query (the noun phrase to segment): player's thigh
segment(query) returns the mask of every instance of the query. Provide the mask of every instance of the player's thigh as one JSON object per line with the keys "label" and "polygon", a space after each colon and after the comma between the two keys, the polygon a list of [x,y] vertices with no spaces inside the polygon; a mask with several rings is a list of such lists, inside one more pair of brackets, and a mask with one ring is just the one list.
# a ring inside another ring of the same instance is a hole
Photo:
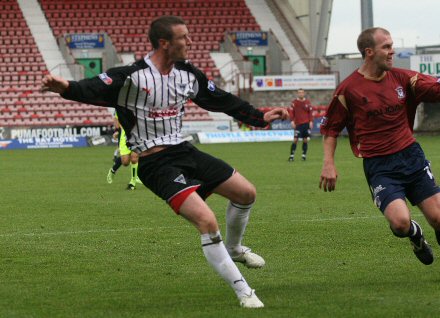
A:
{"label": "player's thigh", "polygon": [[218,224],[215,215],[203,199],[195,192],[193,192],[188,196],[182,204],[178,213],[190,222],[202,233],[215,233],[218,229]]}
{"label": "player's thigh", "polygon": [[427,198],[420,203],[419,202],[418,206],[430,224],[437,229],[440,229],[440,193],[437,193]]}
{"label": "player's thigh", "polygon": [[241,173],[235,172],[231,177],[215,188],[213,192],[227,198],[233,202],[240,204],[250,204],[254,202],[256,198],[256,187],[240,174]]}
{"label": "player's thigh", "polygon": [[388,204],[385,209],[384,214],[385,217],[391,225],[393,229],[403,231],[409,228],[411,218],[409,209],[404,199],[395,199]]}

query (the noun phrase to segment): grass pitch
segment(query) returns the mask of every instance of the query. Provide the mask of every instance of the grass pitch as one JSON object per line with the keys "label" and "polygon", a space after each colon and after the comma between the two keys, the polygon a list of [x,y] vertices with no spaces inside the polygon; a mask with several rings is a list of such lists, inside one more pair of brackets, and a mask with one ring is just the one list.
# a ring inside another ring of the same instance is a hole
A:
{"label": "grass pitch", "polygon": [[[249,270],[239,264],[239,268],[267,307],[259,310],[241,309],[233,292],[209,266],[203,256],[197,231],[187,222],[174,214],[166,204],[140,185],[133,193],[124,190],[129,178],[129,169],[121,167],[112,185],[106,184],[106,174],[111,165],[113,147],[98,148],[0,151],[0,317],[284,317],[437,317],[440,306],[440,259],[430,266],[423,266],[412,253],[408,240],[393,238],[381,213],[373,206],[362,170],[362,161],[352,156],[346,139],[340,139],[336,155],[339,177],[336,193],[323,193],[318,188],[322,159],[321,140],[311,140],[307,162],[287,163],[290,143],[266,143],[211,145],[198,145],[200,149],[226,160],[257,186],[258,196],[246,234],[244,243],[266,258],[267,266],[260,270]],[[433,165],[433,173],[440,176],[440,152],[437,137],[419,137],[419,141]],[[207,200],[217,215],[224,234],[226,200],[216,195]],[[421,224],[436,255],[440,256],[433,232],[421,214],[414,207],[412,216]]]}

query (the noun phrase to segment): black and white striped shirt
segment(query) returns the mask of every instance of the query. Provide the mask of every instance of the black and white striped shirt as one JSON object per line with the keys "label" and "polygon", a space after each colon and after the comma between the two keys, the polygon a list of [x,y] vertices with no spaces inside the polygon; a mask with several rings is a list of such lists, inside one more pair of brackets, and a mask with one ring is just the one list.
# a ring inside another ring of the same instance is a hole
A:
{"label": "black and white striped shirt", "polygon": [[187,61],[175,63],[174,67],[167,76],[160,73],[147,55],[144,59],[140,60],[129,66],[113,68],[94,78],[82,80],[78,82],[71,81],[67,90],[62,96],[67,99],[103,106],[114,107],[118,113],[119,120],[127,135],[127,143],[130,149],[138,153],[159,145],[176,145],[183,141],[181,130],[185,103],[190,99],[203,108],[213,111],[220,111],[232,116],[237,119],[251,125],[262,127],[268,125],[263,119],[263,113],[255,109],[248,103],[229,93],[217,88],[213,82],[208,80],[203,73]]}

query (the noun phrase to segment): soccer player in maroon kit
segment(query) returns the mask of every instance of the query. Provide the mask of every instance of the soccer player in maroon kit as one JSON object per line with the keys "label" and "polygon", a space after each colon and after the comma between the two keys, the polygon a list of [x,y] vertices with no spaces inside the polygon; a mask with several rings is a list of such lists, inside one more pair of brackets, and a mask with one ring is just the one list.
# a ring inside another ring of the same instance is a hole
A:
{"label": "soccer player in maroon kit", "polygon": [[302,148],[302,160],[306,160],[306,156],[308,147],[308,139],[310,135],[310,131],[313,127],[313,122],[312,109],[311,102],[305,98],[305,91],[302,89],[298,89],[297,94],[297,98],[294,99],[291,104],[290,114],[292,127],[295,131],[294,132],[294,138],[293,142],[291,146],[291,150],[290,155],[288,161],[293,163],[298,140],[301,137],[303,141]]}
{"label": "soccer player in maroon kit", "polygon": [[423,264],[430,265],[434,259],[431,248],[424,238],[421,227],[411,217],[405,198],[413,205],[417,205],[435,231],[437,241],[440,245],[440,189],[436,183],[423,151],[413,136],[412,131],[416,107],[421,102],[440,102],[440,85],[438,79],[413,71],[400,69],[392,67],[394,51],[392,38],[387,30],[380,28],[365,29],[359,36],[357,44],[364,60],[362,66],[342,82],[337,88],[321,126],[321,132],[324,137],[324,159],[319,187],[327,191],[334,191],[338,175],[334,161],[334,156],[339,133],[346,127],[348,131],[352,150],[355,156],[362,158],[365,175],[375,204],[382,212],[389,223],[392,232],[398,237],[409,237],[414,253]]}

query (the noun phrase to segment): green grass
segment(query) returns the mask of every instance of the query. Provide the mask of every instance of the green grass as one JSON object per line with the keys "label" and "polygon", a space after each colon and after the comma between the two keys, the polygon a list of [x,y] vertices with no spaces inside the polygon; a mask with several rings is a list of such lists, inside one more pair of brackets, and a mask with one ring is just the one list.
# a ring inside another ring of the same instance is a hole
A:
{"label": "green grass", "polygon": [[[0,317],[278,317],[435,317],[440,307],[440,261],[425,267],[413,255],[407,240],[400,240],[392,236],[384,219],[372,203],[362,170],[362,160],[353,158],[346,139],[339,140],[337,155],[338,181],[336,193],[324,193],[318,189],[322,158],[321,139],[314,139],[310,143],[308,161],[287,163],[289,143],[267,143],[212,145],[198,145],[200,149],[226,160],[257,186],[258,196],[244,242],[266,258],[267,266],[260,270],[240,269],[266,306],[263,310],[240,309],[234,294],[209,266],[203,256],[197,231],[183,219],[175,215],[166,204],[142,187],[133,192],[124,190],[129,178],[129,169],[121,168],[113,184],[107,185],[105,178],[111,163],[113,148],[98,148],[0,151]],[[440,151],[436,137],[420,137],[419,141],[433,164],[434,174],[440,175]],[[213,196],[208,200],[224,229],[226,200]],[[420,213],[413,208],[413,217],[421,223],[436,255],[440,255],[433,233]]]}

